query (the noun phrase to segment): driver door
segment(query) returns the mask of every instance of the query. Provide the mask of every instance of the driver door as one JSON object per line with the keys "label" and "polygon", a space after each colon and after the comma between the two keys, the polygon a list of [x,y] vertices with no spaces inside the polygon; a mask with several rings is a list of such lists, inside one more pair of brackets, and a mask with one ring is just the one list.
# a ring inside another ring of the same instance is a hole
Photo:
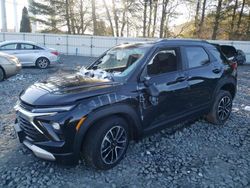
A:
{"label": "driver door", "polygon": [[[182,58],[180,54],[180,49],[176,47],[171,48],[159,49],[155,54],[148,64],[145,71],[146,81],[144,81],[145,88],[146,89],[142,90],[141,96],[143,103],[142,111],[144,119],[143,120],[145,131],[153,129],[173,120],[180,115],[187,112],[188,108],[188,104],[187,89],[188,88],[187,75],[182,69]],[[151,87],[154,91],[153,94],[149,91]]]}

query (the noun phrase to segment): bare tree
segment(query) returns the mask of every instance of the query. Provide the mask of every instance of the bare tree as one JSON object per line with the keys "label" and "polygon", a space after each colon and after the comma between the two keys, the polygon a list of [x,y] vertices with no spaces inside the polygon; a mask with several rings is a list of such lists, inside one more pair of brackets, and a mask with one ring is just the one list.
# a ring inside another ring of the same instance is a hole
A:
{"label": "bare tree", "polygon": [[221,14],[222,6],[222,1],[224,0],[218,0],[218,4],[217,4],[215,17],[214,22],[213,30],[212,35],[212,39],[214,40],[216,39],[219,25],[220,18]]}
{"label": "bare tree", "polygon": [[109,9],[108,8],[107,4],[105,0],[103,0],[104,5],[108,19],[109,22],[112,35],[112,36],[116,35],[114,33],[114,30],[112,20]]}
{"label": "bare tree", "polygon": [[229,39],[232,39],[233,38],[235,33],[234,34],[235,30],[234,32],[235,25],[236,13],[238,6],[238,0],[235,0],[235,2],[233,8],[232,20],[231,21],[229,33]]}
{"label": "bare tree", "polygon": [[158,6],[158,0],[154,0],[153,5],[154,3],[154,9],[153,7],[154,11],[153,25],[152,28],[153,26],[152,30],[151,37],[154,37],[155,33],[156,25],[157,14]]}
{"label": "bare tree", "polygon": [[164,29],[166,17],[166,12],[169,1],[170,0],[163,0],[162,3],[162,11],[160,25],[160,30],[159,37],[162,38],[164,33]]}
{"label": "bare tree", "polygon": [[198,32],[197,34],[200,39],[201,37],[202,31],[205,17],[206,5],[206,0],[203,0],[202,10],[201,17],[199,25]]}
{"label": "bare tree", "polygon": [[118,38],[119,34],[119,26],[118,23],[119,25],[118,18],[117,11],[115,3],[115,0],[112,0],[112,8],[114,17],[115,27],[116,35]]}
{"label": "bare tree", "polygon": [[200,0],[197,0],[196,7],[195,22],[194,20],[195,27],[193,35],[196,36],[197,36],[198,30],[199,24],[198,26],[199,21],[199,17],[200,7]]}
{"label": "bare tree", "polygon": [[241,24],[243,13],[246,1],[247,0],[243,0],[241,7],[241,10],[239,14],[239,18],[237,24],[237,28],[236,32],[237,36],[239,35],[239,31]]}
{"label": "bare tree", "polygon": [[144,2],[143,15],[143,37],[147,36],[146,35],[146,29],[147,25],[146,27],[147,19],[147,14],[148,0],[144,0],[143,4]]}
{"label": "bare tree", "polygon": [[92,2],[91,6],[92,4],[92,13],[93,27],[93,34],[96,35],[97,33],[97,25],[96,10],[96,0],[92,0],[91,2]]}

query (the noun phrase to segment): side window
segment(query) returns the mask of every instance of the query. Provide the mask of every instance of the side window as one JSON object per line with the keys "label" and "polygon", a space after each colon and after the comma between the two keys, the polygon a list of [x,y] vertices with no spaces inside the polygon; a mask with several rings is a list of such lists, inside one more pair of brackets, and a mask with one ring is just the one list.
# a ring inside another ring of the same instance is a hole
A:
{"label": "side window", "polygon": [[220,62],[224,62],[227,61],[226,57],[220,52],[216,49],[209,49],[210,53],[213,55],[216,60]]}
{"label": "side window", "polygon": [[39,50],[41,50],[44,49],[38,46],[34,45],[34,49]]}
{"label": "side window", "polygon": [[170,72],[177,71],[179,66],[178,67],[177,56],[177,50],[175,49],[169,49],[167,50],[163,50],[158,52],[149,63],[147,67],[147,72],[149,76],[156,75],[157,75]]}
{"label": "side window", "polygon": [[19,49],[24,50],[33,50],[34,49],[34,45],[28,44],[26,44],[22,43],[21,46],[21,48]]}
{"label": "side window", "polygon": [[2,50],[16,50],[16,48],[17,44],[15,43],[11,43],[13,44],[8,44],[1,46],[0,50],[1,49]]}
{"label": "side window", "polygon": [[204,65],[208,63],[209,61],[209,57],[205,50],[201,47],[185,47],[185,49],[188,61],[189,68],[199,67]]}

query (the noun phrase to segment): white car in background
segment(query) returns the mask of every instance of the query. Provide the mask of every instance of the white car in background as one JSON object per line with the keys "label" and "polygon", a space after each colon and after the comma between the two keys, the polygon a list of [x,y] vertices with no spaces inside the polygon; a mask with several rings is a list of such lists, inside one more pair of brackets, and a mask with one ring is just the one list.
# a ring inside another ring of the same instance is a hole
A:
{"label": "white car in background", "polygon": [[0,42],[0,52],[3,52],[17,57],[22,65],[23,66],[36,66],[39,68],[43,69],[47,68],[50,64],[58,63],[59,59],[59,53],[57,50],[50,48],[43,47],[33,42],[27,41],[3,41],[5,42]]}

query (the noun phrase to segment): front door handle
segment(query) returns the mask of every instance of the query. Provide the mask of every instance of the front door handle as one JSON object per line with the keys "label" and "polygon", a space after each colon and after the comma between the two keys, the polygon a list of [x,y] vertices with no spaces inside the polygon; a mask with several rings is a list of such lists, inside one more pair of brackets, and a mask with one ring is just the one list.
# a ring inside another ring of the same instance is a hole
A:
{"label": "front door handle", "polygon": [[176,81],[177,82],[181,82],[187,80],[187,77],[185,76],[181,76],[177,78]]}
{"label": "front door handle", "polygon": [[171,85],[174,84],[185,81],[185,79],[186,81],[188,77],[186,76],[181,76],[177,78],[173,81],[168,82],[167,85]]}

